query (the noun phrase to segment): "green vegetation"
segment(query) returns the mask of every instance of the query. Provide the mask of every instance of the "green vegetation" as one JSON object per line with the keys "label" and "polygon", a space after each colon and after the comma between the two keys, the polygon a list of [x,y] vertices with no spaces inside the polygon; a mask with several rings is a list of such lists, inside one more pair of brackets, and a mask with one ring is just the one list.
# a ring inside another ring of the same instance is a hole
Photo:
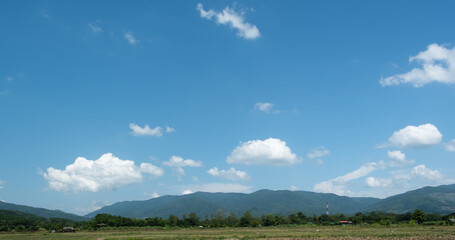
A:
{"label": "green vegetation", "polygon": [[36,231],[41,228],[45,229],[49,231],[53,230],[60,231],[66,226],[74,226],[83,229],[87,223],[81,222],[76,222],[68,219],[54,218],[45,218],[30,214],[17,211],[5,210],[0,210],[0,232],[9,232],[13,231],[18,232],[32,231]]}
{"label": "green vegetation", "polygon": [[270,214],[286,216],[294,212],[301,212],[307,215],[320,214],[325,212],[325,203],[329,200],[330,212],[351,215],[361,212],[388,212],[402,214],[420,209],[425,212],[430,213],[448,214],[455,211],[455,185],[445,185],[437,187],[427,187],[408,192],[384,199],[368,198],[353,198],[324,193],[318,193],[302,191],[292,191],[282,190],[278,191],[262,190],[250,194],[230,193],[210,193],[200,192],[179,196],[167,196],[141,201],[120,202],[103,208],[87,215],[90,219],[100,213],[104,213],[134,218],[159,217],[166,218],[171,215],[182,217],[186,214],[195,213],[199,216],[208,216],[220,209],[224,212],[229,212],[241,217],[246,211],[257,217]]}
{"label": "green vegetation", "polygon": [[[454,215],[426,214],[419,209],[412,213],[400,214],[386,213],[380,212],[360,213],[350,216],[346,216],[343,214],[312,216],[307,216],[301,212],[293,213],[287,216],[267,214],[260,217],[255,217],[247,211],[240,218],[231,213],[224,213],[220,208],[216,213],[201,219],[195,213],[191,213],[180,218],[174,215],[170,215],[167,219],[158,217],[151,218],[137,219],[107,214],[97,214],[93,220],[78,222],[66,219],[50,218],[49,219],[15,211],[4,210],[0,210],[0,231],[9,232],[14,231],[18,232],[29,231],[35,231],[42,229],[49,231],[53,230],[59,232],[64,230],[64,227],[73,227],[79,230],[95,230],[108,228],[141,227],[170,228],[227,228],[250,227],[294,226],[311,225],[317,226],[350,225],[359,225],[384,226],[389,227],[393,225],[410,223],[413,225],[419,224],[426,225],[447,225],[454,224],[449,220]],[[427,216],[430,221],[427,221]]]}
{"label": "green vegetation", "polygon": [[58,210],[50,210],[42,208],[37,208],[9,203],[7,203],[0,201],[0,209],[3,210],[19,211],[25,213],[31,214],[45,218],[54,218],[69,219],[75,221],[85,221],[90,219],[88,218],[83,217],[73,214],[66,213]]}

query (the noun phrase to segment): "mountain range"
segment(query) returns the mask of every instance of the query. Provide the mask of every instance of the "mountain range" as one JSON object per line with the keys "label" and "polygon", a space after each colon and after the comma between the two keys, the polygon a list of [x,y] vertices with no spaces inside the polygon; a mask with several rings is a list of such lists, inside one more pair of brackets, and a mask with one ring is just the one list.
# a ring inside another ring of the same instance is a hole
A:
{"label": "mountain range", "polygon": [[172,214],[180,217],[185,214],[194,213],[201,217],[210,216],[219,210],[241,216],[247,211],[256,216],[267,214],[287,215],[294,212],[301,212],[307,215],[320,215],[326,212],[326,203],[329,202],[329,212],[350,215],[360,212],[380,211],[398,213],[404,213],[420,209],[428,213],[434,213],[447,214],[455,212],[455,184],[435,187],[425,187],[383,199],[364,197],[348,197],[327,193],[317,193],[313,192],[280,190],[276,191],[268,190],[261,190],[250,194],[232,193],[215,193],[197,192],[192,194],[176,196],[165,196],[142,201],[130,201],[120,202],[102,208],[86,215],[86,217],[93,217],[100,213],[105,213],[127,217],[139,218],[152,217],[161,217],[166,218]]}
{"label": "mountain range", "polygon": [[220,210],[225,214],[234,214],[240,217],[247,211],[256,216],[268,214],[287,215],[292,213],[301,212],[308,216],[315,214],[320,215],[326,213],[326,204],[329,203],[329,210],[330,214],[340,213],[350,215],[360,212],[383,211],[381,212],[405,213],[420,209],[427,213],[451,214],[455,212],[455,184],[435,187],[425,187],[400,194],[383,199],[366,197],[352,197],[340,196],[329,193],[318,193],[305,191],[271,190],[260,190],[251,194],[235,193],[217,193],[197,192],[192,194],[171,196],[164,196],[141,201],[129,201],[119,202],[82,216],[67,213],[57,210],[51,210],[7,203],[0,201],[0,209],[18,211],[46,218],[62,218],[77,221],[88,220],[100,213],[104,213],[134,218],[159,217],[167,218],[171,215],[181,216],[191,213],[195,213],[202,218],[212,216]]}

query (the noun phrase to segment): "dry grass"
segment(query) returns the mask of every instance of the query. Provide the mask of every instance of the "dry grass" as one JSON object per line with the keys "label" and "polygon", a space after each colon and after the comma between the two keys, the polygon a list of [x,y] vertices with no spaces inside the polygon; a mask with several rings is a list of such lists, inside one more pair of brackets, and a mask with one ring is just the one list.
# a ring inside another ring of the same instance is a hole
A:
{"label": "dry grass", "polygon": [[435,239],[444,239],[455,240],[455,226],[395,226],[391,227],[351,226],[330,226],[325,227],[317,226],[302,226],[298,227],[277,227],[255,228],[232,228],[210,229],[167,229],[145,228],[129,228],[79,232],[73,233],[50,233],[46,232],[22,233],[0,233],[0,239],[34,239],[83,239],[106,240],[117,240],[121,239],[130,240],[153,239],[266,239],[314,239],[323,240],[328,239],[332,240],[339,239],[395,239],[412,240]]}

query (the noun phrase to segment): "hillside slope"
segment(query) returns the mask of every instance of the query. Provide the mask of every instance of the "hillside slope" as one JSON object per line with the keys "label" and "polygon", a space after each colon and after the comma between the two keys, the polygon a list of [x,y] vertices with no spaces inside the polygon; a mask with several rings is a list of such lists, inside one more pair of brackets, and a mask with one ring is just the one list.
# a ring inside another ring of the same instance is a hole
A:
{"label": "hillside slope", "polygon": [[404,213],[420,209],[425,212],[447,214],[455,212],[455,185],[444,185],[436,187],[426,187],[393,196],[380,201],[369,208],[370,211],[381,211],[397,213]]}
{"label": "hillside slope", "polygon": [[87,218],[73,214],[63,212],[59,210],[50,210],[42,208],[38,208],[22,205],[18,205],[10,203],[2,202],[0,200],[0,209],[7,210],[17,211],[34,215],[45,218],[58,218],[69,219],[75,221],[83,221],[88,220]]}
{"label": "hillside slope", "polygon": [[287,215],[291,213],[300,211],[307,215],[320,215],[326,212],[326,202],[329,201],[329,211],[333,214],[339,213],[350,215],[359,212],[381,211],[385,212],[404,213],[420,209],[428,213],[436,213],[447,214],[455,212],[455,184],[436,187],[426,187],[401,194],[384,199],[340,196],[333,194],[309,192],[305,191],[269,190],[261,190],[250,194],[230,193],[212,193],[200,192],[179,196],[167,196],[141,201],[120,202],[100,209],[85,216],[92,217],[99,213],[105,213],[135,218],[156,217],[166,218],[170,215],[183,216],[184,214],[195,213],[202,218],[211,216],[221,209],[225,215],[232,213],[238,216],[242,216],[247,211],[256,216],[267,214]]}
{"label": "hillside slope", "polygon": [[86,215],[86,217],[93,217],[100,213],[105,213],[137,218],[154,217],[162,217],[166,218],[170,215],[180,216],[194,212],[201,217],[209,217],[220,209],[226,214],[232,213],[238,216],[242,215],[247,211],[256,216],[260,216],[264,214],[276,214],[287,215],[291,213],[300,211],[307,215],[315,214],[319,215],[326,212],[326,202],[329,201],[331,205],[330,208],[333,213],[353,214],[357,212],[363,211],[370,205],[379,201],[379,199],[369,198],[353,198],[338,196],[334,194],[317,193],[301,191],[291,191],[283,190],[277,191],[265,190],[261,190],[250,194],[228,193],[213,193],[199,192],[192,194],[177,196],[168,196],[142,201],[136,201],[122,202],[111,205]]}

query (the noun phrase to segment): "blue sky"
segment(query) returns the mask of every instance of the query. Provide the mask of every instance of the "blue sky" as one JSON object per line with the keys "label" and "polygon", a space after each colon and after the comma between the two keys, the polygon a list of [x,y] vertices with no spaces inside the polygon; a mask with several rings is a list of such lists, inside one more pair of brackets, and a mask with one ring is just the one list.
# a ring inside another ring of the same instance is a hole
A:
{"label": "blue sky", "polygon": [[455,97],[455,60],[454,3],[449,1],[290,1],[285,3],[273,1],[12,1],[0,1],[0,199],[9,202],[84,214],[108,204],[128,200],[141,200],[164,195],[179,195],[198,191],[219,192],[252,192],[262,189],[280,189],[331,192],[341,195],[384,197],[425,186],[455,183],[455,113],[452,108]]}

